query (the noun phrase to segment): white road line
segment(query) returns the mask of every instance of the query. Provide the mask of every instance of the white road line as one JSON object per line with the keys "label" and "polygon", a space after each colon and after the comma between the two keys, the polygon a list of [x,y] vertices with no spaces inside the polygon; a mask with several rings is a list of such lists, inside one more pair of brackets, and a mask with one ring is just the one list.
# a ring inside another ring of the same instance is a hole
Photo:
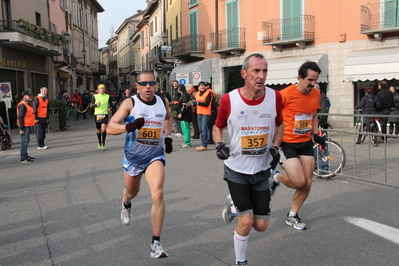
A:
{"label": "white road line", "polygon": [[399,229],[369,220],[361,218],[351,217],[346,217],[345,220],[350,223],[370,232],[388,240],[397,244],[399,244]]}

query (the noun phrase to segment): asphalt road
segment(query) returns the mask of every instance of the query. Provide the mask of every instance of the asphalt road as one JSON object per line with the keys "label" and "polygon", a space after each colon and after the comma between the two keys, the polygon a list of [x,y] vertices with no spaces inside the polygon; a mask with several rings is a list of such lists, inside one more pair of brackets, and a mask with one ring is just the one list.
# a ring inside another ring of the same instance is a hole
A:
{"label": "asphalt road", "polygon": [[[52,133],[46,143],[50,149],[42,151],[36,150],[36,143],[33,138],[29,147],[29,154],[37,159],[31,164],[19,164],[19,137],[14,133],[14,148],[0,152],[0,265],[156,265],[233,265],[234,255],[232,236],[236,223],[227,224],[220,218],[227,187],[222,178],[223,162],[217,159],[213,144],[207,152],[197,152],[194,148],[186,149],[179,148],[183,138],[174,138],[174,152],[167,156],[165,194],[167,209],[161,240],[170,257],[156,260],[149,257],[151,240],[150,209],[151,203],[148,186],[143,178],[140,194],[133,202],[133,220],[130,226],[123,226],[120,220],[121,193],[124,186],[121,164],[123,156],[123,136],[107,136],[107,151],[98,151],[94,123],[90,120],[71,122],[69,131]],[[300,217],[309,226],[307,231],[299,231],[285,225],[285,217],[290,207],[293,191],[281,185],[273,198],[271,222],[267,232],[251,232],[246,256],[250,265],[398,265],[399,226],[398,189],[340,176],[331,180],[315,180],[311,193],[300,212]],[[193,140],[194,146],[199,146],[199,140]]]}

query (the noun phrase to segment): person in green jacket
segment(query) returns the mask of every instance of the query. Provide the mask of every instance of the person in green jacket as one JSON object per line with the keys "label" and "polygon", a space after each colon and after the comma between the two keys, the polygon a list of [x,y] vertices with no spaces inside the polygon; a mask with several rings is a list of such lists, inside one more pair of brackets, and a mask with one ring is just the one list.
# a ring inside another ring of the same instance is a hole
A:
{"label": "person in green jacket", "polygon": [[91,107],[94,108],[94,117],[97,130],[96,131],[99,143],[97,148],[100,150],[106,150],[105,141],[107,133],[106,131],[108,122],[108,112],[110,111],[111,101],[110,95],[105,93],[105,85],[100,84],[97,90],[97,94],[93,94],[92,100]]}

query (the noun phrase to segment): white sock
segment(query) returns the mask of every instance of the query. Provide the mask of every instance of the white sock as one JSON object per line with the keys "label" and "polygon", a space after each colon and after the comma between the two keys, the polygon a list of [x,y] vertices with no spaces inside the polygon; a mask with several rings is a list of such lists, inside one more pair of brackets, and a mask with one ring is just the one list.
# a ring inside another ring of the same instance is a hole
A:
{"label": "white sock", "polygon": [[279,174],[273,174],[272,177],[275,182],[279,183],[278,178],[277,178]]}
{"label": "white sock", "polygon": [[245,254],[247,246],[249,235],[248,236],[244,236],[238,235],[236,231],[235,230],[233,235],[234,241],[234,245],[235,251],[236,261],[245,261]]}
{"label": "white sock", "polygon": [[296,216],[297,214],[297,212],[290,211],[289,216],[292,217]]}

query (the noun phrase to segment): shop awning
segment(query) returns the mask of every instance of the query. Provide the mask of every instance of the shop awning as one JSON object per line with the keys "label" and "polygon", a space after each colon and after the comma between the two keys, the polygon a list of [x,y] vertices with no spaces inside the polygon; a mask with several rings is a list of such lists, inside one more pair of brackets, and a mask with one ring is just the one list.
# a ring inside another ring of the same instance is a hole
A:
{"label": "shop awning", "polygon": [[174,68],[173,69],[170,75],[170,78],[171,82],[176,79],[176,74],[188,74],[189,79],[187,83],[193,83],[193,73],[200,73],[201,80],[199,81],[204,81],[211,82],[212,72],[212,68],[211,61],[209,58],[208,60],[204,60],[192,63],[184,64],[182,64]]}
{"label": "shop awning", "polygon": [[393,48],[387,48],[363,50],[353,51],[348,54],[345,60],[344,67],[344,80],[349,82],[354,81],[358,81],[392,79],[399,77],[399,50],[398,46]]}
{"label": "shop awning", "polygon": [[267,59],[268,63],[268,74],[266,80],[266,85],[288,84],[292,84],[297,83],[298,79],[298,70],[301,65],[307,60],[312,61],[317,63],[321,70],[319,77],[318,82],[323,83],[328,83],[328,54],[319,54],[317,55],[309,55],[290,57],[279,58],[275,58]]}

